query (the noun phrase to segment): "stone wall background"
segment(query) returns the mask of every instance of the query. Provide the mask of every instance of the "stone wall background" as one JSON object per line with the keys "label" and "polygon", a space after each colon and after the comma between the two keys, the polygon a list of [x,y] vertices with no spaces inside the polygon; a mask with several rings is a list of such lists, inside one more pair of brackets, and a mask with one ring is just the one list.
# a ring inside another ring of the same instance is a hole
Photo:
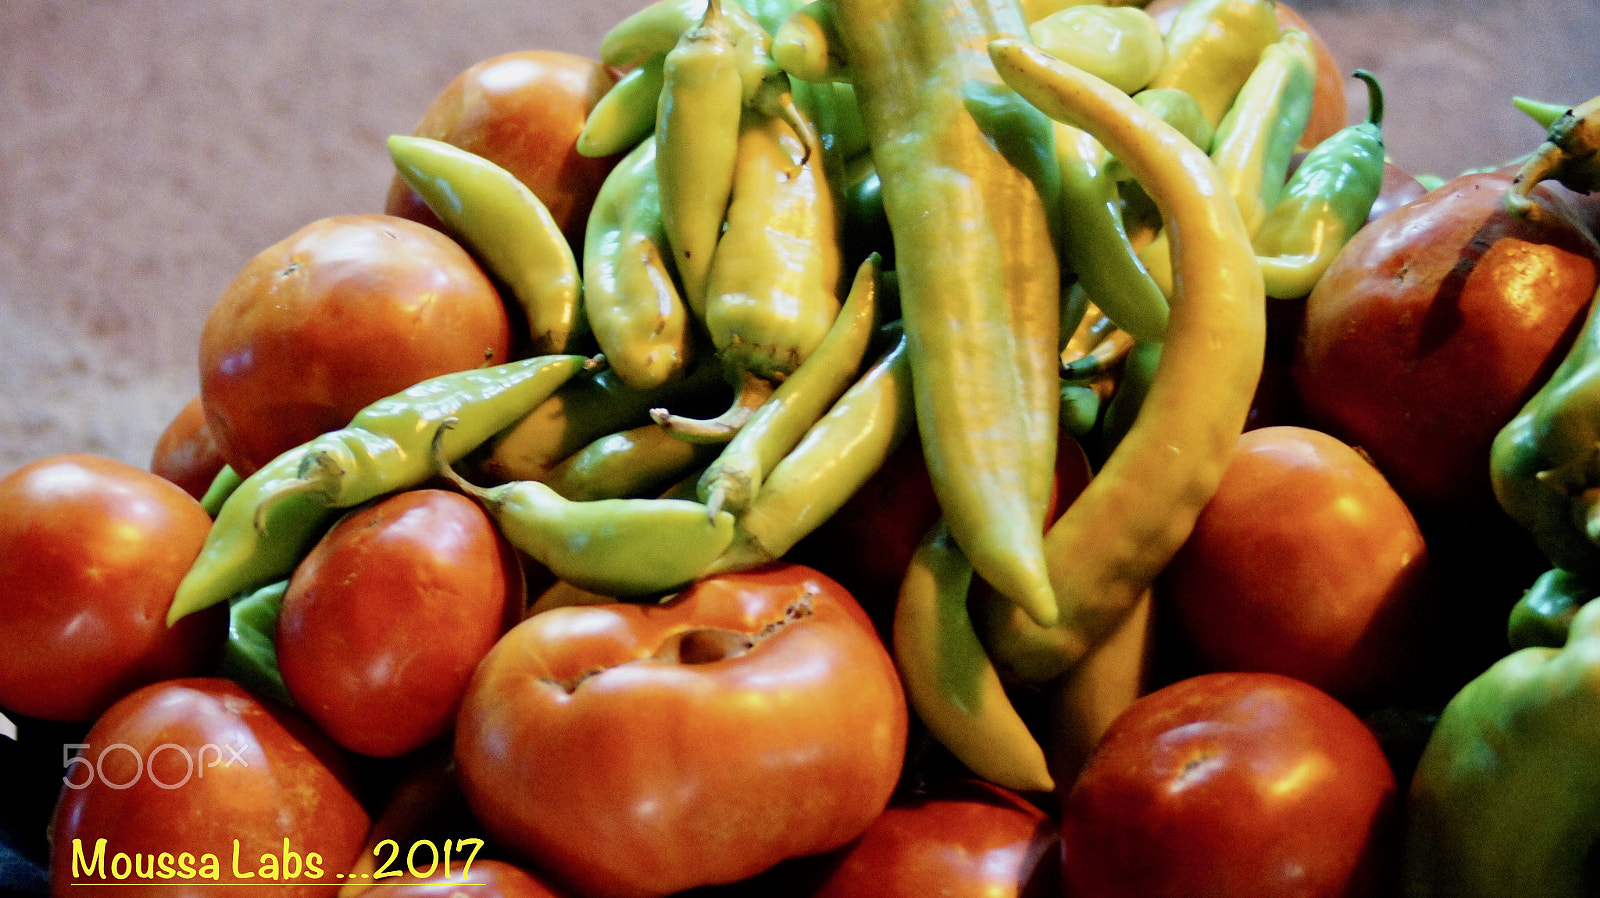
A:
{"label": "stone wall background", "polygon": [[[329,214],[380,210],[391,172],[382,139],[411,129],[426,104],[455,73],[484,57],[517,49],[547,47],[594,55],[604,30],[642,0],[536,0],[513,4],[475,0],[6,0],[0,4],[0,437],[0,472],[49,453],[87,450],[143,466],[161,429],[197,389],[194,349],[206,312],[240,265],[257,251],[309,221]],[[1600,92],[1600,56],[1592,48],[1600,28],[1600,2],[1590,0],[1301,0],[1294,5],[1333,48],[1345,69],[1372,69],[1386,87],[1389,152],[1407,169],[1443,175],[1507,160],[1536,145],[1541,133],[1509,105],[1515,93],[1573,104]],[[1351,81],[1352,116],[1364,110],[1364,88]]]}

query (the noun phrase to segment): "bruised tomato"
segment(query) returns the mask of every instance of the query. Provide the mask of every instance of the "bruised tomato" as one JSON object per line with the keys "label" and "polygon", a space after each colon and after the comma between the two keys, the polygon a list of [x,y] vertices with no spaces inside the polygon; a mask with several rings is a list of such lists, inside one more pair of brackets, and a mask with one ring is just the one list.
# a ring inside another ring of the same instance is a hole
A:
{"label": "bruised tomato", "polygon": [[226,607],[211,608],[168,628],[164,619],[178,584],[195,561],[212,521],[193,497],[156,474],[113,460],[86,454],[65,454],[39,459],[0,478],[0,708],[53,721],[88,721],[125,694],[154,681],[206,672],[218,659],[227,633]]}
{"label": "bruised tomato", "polygon": [[357,510],[341,519],[295,569],[283,599],[277,630],[278,665],[293,701],[344,747],[371,756],[389,757],[407,753],[447,733],[474,669],[504,631],[519,619],[525,595],[518,557],[480,506],[458,493],[425,489],[400,493]]}
{"label": "bruised tomato", "polygon": [[703,579],[663,604],[610,604],[562,607],[533,615],[507,633],[478,667],[458,719],[454,748],[462,787],[471,807],[496,841],[560,878],[578,895],[661,896],[692,887],[744,880],[786,859],[831,850],[860,835],[886,806],[901,772],[909,714],[895,665],[862,608],[838,584],[810,568],[779,562],[761,569]]}
{"label": "bruised tomato", "polygon": [[349,786],[348,772],[336,749],[305,719],[284,707],[259,699],[230,680],[195,677],[152,684],[122,698],[94,723],[65,764],[64,785],[51,825],[51,883],[55,896],[254,896],[278,898],[332,898],[346,881],[341,877],[360,853],[371,820]]}
{"label": "bruised tomato", "polygon": [[[581,248],[586,220],[602,181],[617,161],[616,157],[587,158],[576,151],[576,141],[593,107],[615,82],[611,72],[598,62],[569,52],[539,49],[500,54],[472,65],[453,78],[427,108],[414,132],[418,136],[443,141],[485,158],[512,173],[543,202],[574,248]],[[439,220],[398,175],[391,181],[385,211],[442,229]]]}
{"label": "bruised tomato", "polygon": [[504,303],[486,274],[463,248],[438,231],[395,216],[362,214],[330,217],[310,223],[251,258],[227,287],[206,318],[200,342],[200,383],[206,421],[226,462],[245,477],[278,455],[325,432],[345,427],[357,412],[372,403],[434,376],[509,361],[512,328]]}
{"label": "bruised tomato", "polygon": [[164,430],[152,452],[150,471],[176,484],[197,499],[203,498],[224,465],[220,450],[206,422],[200,397],[196,396],[181,409]]}
{"label": "bruised tomato", "polygon": [[1600,273],[1594,242],[1571,203],[1547,188],[1534,191],[1544,213],[1528,220],[1509,214],[1502,204],[1512,176],[1502,172],[1464,174],[1364,226],[1343,248],[1307,299],[1291,372],[1308,423],[1364,450],[1419,516],[1455,516],[1493,506],[1488,460],[1492,441],[1560,361],[1582,322]]}

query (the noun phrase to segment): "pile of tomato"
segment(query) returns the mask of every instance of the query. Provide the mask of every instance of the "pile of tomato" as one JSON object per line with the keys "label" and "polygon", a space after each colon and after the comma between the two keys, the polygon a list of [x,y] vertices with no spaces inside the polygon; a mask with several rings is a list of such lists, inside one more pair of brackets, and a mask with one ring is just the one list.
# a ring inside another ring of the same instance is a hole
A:
{"label": "pile of tomato", "polygon": [[[509,543],[478,504],[441,482],[370,502],[339,519],[294,571],[273,630],[280,684],[226,677],[231,609],[219,604],[167,626],[166,609],[212,526],[201,500],[225,465],[242,475],[422,379],[518,357],[517,322],[493,283],[398,178],[382,209],[313,222],[247,262],[208,317],[200,346],[201,391],[170,424],[145,469],[79,453],[44,458],[0,477],[0,708],[19,732],[0,741],[2,873],[56,895],[325,895],[640,896],[663,895],[1380,895],[1398,876],[1407,780],[1438,713],[1458,687],[1504,653],[1506,613],[1547,563],[1489,492],[1487,446],[1570,346],[1597,284],[1593,202],[1549,185],[1566,214],[1529,223],[1499,208],[1509,170],[1467,174],[1429,190],[1392,165],[1379,205],[1310,297],[1272,304],[1266,364],[1253,413],[1216,494],[1111,653],[1050,684],[1008,687],[1050,759],[1054,792],[1015,792],[978,779],[927,733],[908,706],[889,646],[899,578],[939,511],[914,437],[841,509],[783,560],[755,571],[709,577],[661,604],[576,600]],[[447,86],[416,130],[492,159],[521,178],[579,246],[587,211],[616,158],[585,158],[574,147],[587,114],[620,74],[568,52],[529,51],[482,61]],[[1095,438],[1063,434],[1056,503],[1064,508],[1095,474]]]}

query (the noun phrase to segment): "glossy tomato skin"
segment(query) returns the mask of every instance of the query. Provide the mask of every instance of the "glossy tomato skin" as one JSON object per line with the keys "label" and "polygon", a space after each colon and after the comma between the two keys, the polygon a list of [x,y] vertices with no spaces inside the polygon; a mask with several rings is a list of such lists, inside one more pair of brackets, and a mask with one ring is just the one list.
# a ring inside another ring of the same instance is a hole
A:
{"label": "glossy tomato skin", "polygon": [[[52,895],[160,896],[166,898],[229,896],[276,896],[306,898],[334,895],[345,881],[335,875],[346,870],[360,851],[369,825],[368,814],[348,788],[340,755],[313,726],[289,710],[259,699],[229,680],[196,677],[153,684],[127,695],[97,720],[65,772],[66,781],[51,824]],[[104,868],[82,869],[104,838]],[[83,852],[74,871],[75,850]]]}
{"label": "glossy tomato skin", "polygon": [[796,864],[772,890],[782,898],[878,898],[1058,898],[1061,894],[1061,840],[1057,823],[1041,809],[1015,793],[980,780],[940,780],[921,791],[898,796],[858,839],[836,852]]}
{"label": "glossy tomato skin", "polygon": [[[454,77],[426,109],[413,134],[452,144],[491,161],[515,175],[542,201],[575,249],[581,249],[586,221],[601,183],[618,157],[585,157],[576,151],[576,141],[592,108],[616,80],[610,71],[595,60],[561,50],[535,49],[502,54],[477,62]],[[386,212],[440,228],[439,219],[397,175],[386,198]]]}
{"label": "glossy tomato skin", "polygon": [[1203,509],[1190,536],[1158,581],[1157,594],[1185,643],[1205,669],[1270,671],[1300,678],[1348,703],[1360,704],[1395,695],[1406,683],[1426,618],[1437,596],[1428,546],[1414,516],[1380,473],[1352,447],[1320,431],[1294,426],[1272,426],[1243,433],[1213,499]]}
{"label": "glossy tomato skin", "polygon": [[697,886],[737,882],[789,858],[831,850],[858,836],[886,806],[901,771],[908,726],[908,709],[892,660],[863,610],[838,584],[809,568],[781,562],[758,570],[707,578],[662,605],[611,604],[558,608],[529,617],[503,637],[478,668],[459,716],[454,751],[467,801],[495,838],[539,868],[551,871],[578,895],[659,896]]}
{"label": "glossy tomato skin", "polygon": [[206,420],[226,462],[245,477],[281,453],[327,431],[342,428],[366,405],[434,376],[507,361],[511,350],[511,328],[505,305],[487,275],[461,246],[435,230],[395,216],[357,213],[313,221],[256,255],[243,266],[208,314],[200,341],[200,384]]}
{"label": "glossy tomato skin", "polygon": [[[1419,515],[1451,515],[1492,506],[1487,459],[1493,438],[1557,364],[1576,333],[1597,283],[1597,264],[1587,236],[1560,207],[1532,222],[1505,213],[1502,200],[1511,178],[1502,172],[1462,175],[1365,226],[1348,242],[1306,301],[1304,321],[1292,365],[1293,377],[1308,423],[1363,449]],[[1554,201],[1554,194],[1541,188],[1535,195]]]}
{"label": "glossy tomato skin", "polygon": [[1375,737],[1350,710],[1330,696],[1296,679],[1265,673],[1211,673],[1184,679],[1141,697],[1113,723],[1063,802],[1062,821],[1066,894],[1074,898],[1198,896],[1345,896],[1381,895],[1393,872],[1398,804],[1396,780]]}
{"label": "glossy tomato skin", "polygon": [[227,631],[226,608],[216,608],[168,629],[164,617],[178,584],[197,556],[212,523],[194,498],[160,476],[117,461],[88,454],[69,453],[38,459],[0,478],[0,708],[52,721],[89,721],[126,693],[154,681],[206,672],[218,660]]}
{"label": "glossy tomato skin", "polygon": [[284,597],[277,630],[278,663],[293,701],[343,747],[370,756],[393,757],[410,752],[448,732],[474,669],[504,631],[518,620],[525,598],[521,570],[514,551],[478,504],[457,492],[423,489],[403,492],[356,510],[340,520],[297,566]]}
{"label": "glossy tomato skin", "polygon": [[201,398],[197,396],[184,405],[164,429],[152,451],[150,471],[178,485],[197,500],[202,499],[225,464],[220,449],[206,422]]}
{"label": "glossy tomato skin", "polygon": [[475,860],[468,866],[454,864],[448,873],[442,870],[430,876],[413,876],[409,872],[397,878],[381,880],[381,894],[389,898],[566,898],[565,893],[558,891],[528,872],[503,860],[484,858]]}

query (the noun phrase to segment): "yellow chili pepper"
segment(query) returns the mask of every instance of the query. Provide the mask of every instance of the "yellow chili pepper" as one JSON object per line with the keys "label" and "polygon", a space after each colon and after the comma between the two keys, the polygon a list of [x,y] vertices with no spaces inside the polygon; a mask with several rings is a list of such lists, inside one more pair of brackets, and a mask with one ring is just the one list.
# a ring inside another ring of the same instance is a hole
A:
{"label": "yellow chili pepper", "polygon": [[1058,676],[1109,634],[1130,611],[1187,538],[1200,511],[1214,493],[1244,424],[1261,371],[1265,340],[1265,296],[1261,272],[1242,217],[1211,160],[1186,137],[1142,108],[1124,93],[1020,40],[1001,40],[989,48],[1004,81],[1053,118],[1089,132],[1128,167],[1158,207],[1171,238],[1175,275],[1171,312],[1161,357],[1136,420],[1083,492],[1044,536],[1051,585],[1060,605],[1060,623],[1046,629],[1002,606],[985,627],[995,654],[1034,658],[1032,676]]}

